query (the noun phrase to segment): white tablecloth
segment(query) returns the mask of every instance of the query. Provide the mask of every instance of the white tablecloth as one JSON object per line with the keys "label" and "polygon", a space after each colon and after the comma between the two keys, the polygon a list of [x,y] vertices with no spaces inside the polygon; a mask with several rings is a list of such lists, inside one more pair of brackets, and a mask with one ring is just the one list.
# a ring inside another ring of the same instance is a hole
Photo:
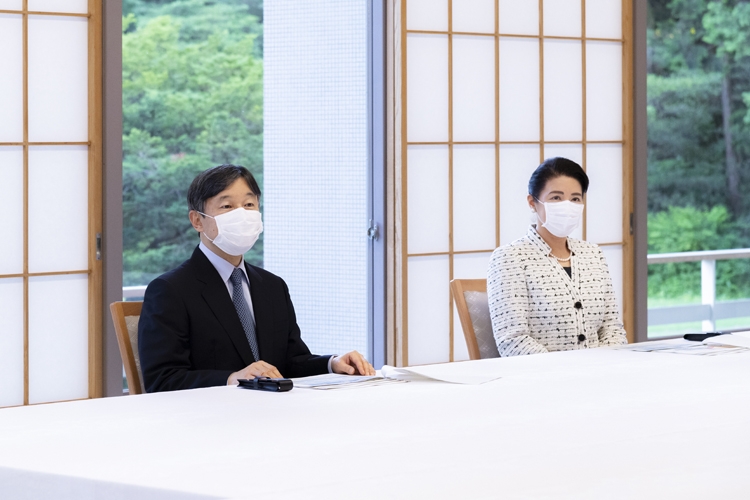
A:
{"label": "white tablecloth", "polygon": [[750,353],[711,357],[620,351],[604,348],[487,361],[503,378],[481,385],[460,385],[437,382],[417,382],[344,390],[322,391],[298,388],[288,393],[269,393],[226,387],[5,409],[0,410],[0,499],[59,499],[357,498],[690,499],[750,499]]}

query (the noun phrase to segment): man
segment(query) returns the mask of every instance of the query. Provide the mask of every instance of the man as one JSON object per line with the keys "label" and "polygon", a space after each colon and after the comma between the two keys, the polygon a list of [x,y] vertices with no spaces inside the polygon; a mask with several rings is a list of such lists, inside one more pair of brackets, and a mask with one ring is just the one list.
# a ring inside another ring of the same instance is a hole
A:
{"label": "man", "polygon": [[151,282],[146,291],[139,323],[139,351],[143,381],[147,392],[152,392],[237,384],[238,379],[260,377],[299,377],[332,372],[344,374],[374,374],[374,368],[356,351],[340,356],[313,356],[301,338],[287,286],[282,279],[262,269],[244,262],[243,256],[254,244],[263,228],[259,208],[260,189],[251,173],[242,166],[222,165],[204,171],[194,179],[188,191],[189,220],[200,237],[200,243],[187,262]]}

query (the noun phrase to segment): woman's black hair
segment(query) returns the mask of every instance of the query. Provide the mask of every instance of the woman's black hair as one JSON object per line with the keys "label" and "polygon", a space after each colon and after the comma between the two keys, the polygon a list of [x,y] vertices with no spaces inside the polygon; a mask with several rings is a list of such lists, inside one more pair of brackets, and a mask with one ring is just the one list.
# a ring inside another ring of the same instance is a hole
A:
{"label": "woman's black hair", "polygon": [[555,157],[546,160],[536,168],[529,181],[528,186],[528,193],[538,200],[548,181],[554,178],[565,176],[570,177],[576,180],[580,183],[583,195],[587,192],[589,184],[589,180],[587,175],[580,165],[573,161],[562,157]]}

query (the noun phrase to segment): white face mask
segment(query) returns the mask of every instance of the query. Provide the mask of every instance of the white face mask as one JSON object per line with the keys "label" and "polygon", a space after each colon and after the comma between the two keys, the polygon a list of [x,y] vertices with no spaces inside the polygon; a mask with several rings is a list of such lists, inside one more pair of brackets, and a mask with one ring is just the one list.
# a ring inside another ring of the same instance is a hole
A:
{"label": "white face mask", "polygon": [[540,202],[545,207],[546,221],[541,224],[546,228],[549,232],[558,237],[569,237],[573,232],[581,223],[584,204],[580,203],[574,203],[568,200],[558,202]]}
{"label": "white face mask", "polygon": [[200,212],[204,216],[213,218],[216,222],[218,234],[212,241],[206,234],[206,237],[211,241],[220,249],[229,255],[234,256],[238,256],[243,255],[253,247],[263,229],[260,211],[254,210],[249,210],[241,207],[214,217]]}

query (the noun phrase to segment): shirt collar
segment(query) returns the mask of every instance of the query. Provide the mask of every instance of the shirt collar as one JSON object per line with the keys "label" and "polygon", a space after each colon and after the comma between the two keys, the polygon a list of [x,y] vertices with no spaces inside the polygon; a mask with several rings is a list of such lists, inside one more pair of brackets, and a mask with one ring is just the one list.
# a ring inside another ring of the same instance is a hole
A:
{"label": "shirt collar", "polygon": [[241,269],[247,283],[249,284],[249,278],[244,264],[244,260],[241,261],[241,265],[237,268],[223,258],[216,254],[201,241],[199,245],[200,249],[209,260],[220,275],[222,279],[225,283],[228,282],[232,274],[235,269]]}

